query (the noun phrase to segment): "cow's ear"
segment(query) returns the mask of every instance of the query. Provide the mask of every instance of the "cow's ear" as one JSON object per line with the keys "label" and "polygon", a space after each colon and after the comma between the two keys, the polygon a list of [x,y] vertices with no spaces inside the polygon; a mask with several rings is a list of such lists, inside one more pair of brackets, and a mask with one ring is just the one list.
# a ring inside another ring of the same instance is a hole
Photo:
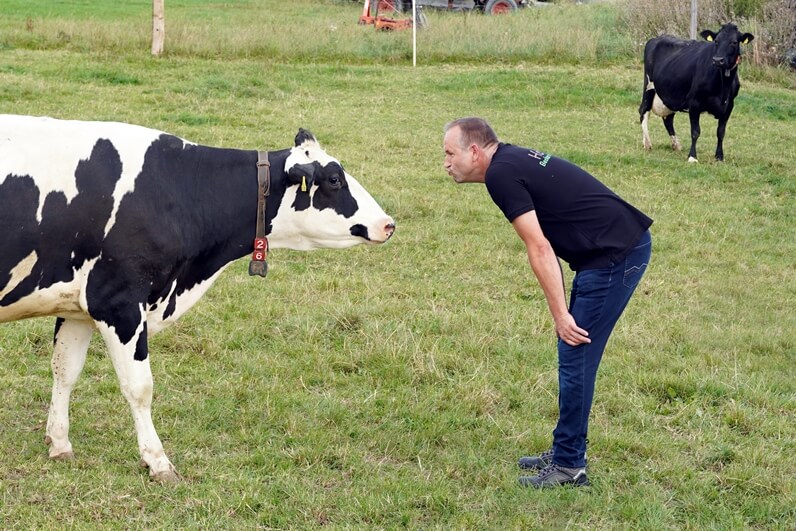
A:
{"label": "cow's ear", "polygon": [[743,44],[747,44],[753,40],[754,39],[754,35],[750,33],[744,33],[741,37],[741,38],[740,42]]}
{"label": "cow's ear", "polygon": [[704,39],[709,42],[711,42],[715,39],[715,35],[716,36],[714,32],[710,30],[702,30],[704,31],[700,32],[700,36]]}
{"label": "cow's ear", "polygon": [[314,180],[316,169],[316,164],[296,164],[288,170],[288,182],[291,184],[298,184],[301,192],[308,192]]}
{"label": "cow's ear", "polygon": [[317,142],[317,141],[313,134],[308,130],[300,128],[295,138],[295,146],[297,147],[301,146],[304,142],[309,141]]}

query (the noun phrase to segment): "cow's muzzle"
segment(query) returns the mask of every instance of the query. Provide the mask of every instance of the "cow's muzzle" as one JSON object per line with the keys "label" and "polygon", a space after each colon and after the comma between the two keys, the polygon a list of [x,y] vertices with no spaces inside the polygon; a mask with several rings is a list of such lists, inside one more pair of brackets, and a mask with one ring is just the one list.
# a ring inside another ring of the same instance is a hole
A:
{"label": "cow's muzzle", "polygon": [[395,231],[396,226],[393,218],[385,218],[374,223],[371,227],[367,227],[361,224],[357,224],[351,227],[351,234],[364,239],[371,243],[384,243],[391,238]]}
{"label": "cow's muzzle", "polygon": [[739,54],[734,61],[730,61],[724,57],[712,57],[714,67],[719,68],[723,70],[724,77],[730,77],[733,71],[738,65],[740,63],[741,57]]}

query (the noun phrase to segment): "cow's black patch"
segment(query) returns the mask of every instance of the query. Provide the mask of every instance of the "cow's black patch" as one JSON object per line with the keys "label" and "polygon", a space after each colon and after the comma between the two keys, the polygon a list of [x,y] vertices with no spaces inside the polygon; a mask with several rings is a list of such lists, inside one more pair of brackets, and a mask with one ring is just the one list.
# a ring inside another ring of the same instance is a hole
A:
{"label": "cow's black patch", "polygon": [[351,192],[345,177],[345,173],[341,165],[335,161],[320,168],[317,173],[315,180],[318,187],[313,196],[312,204],[315,209],[322,210],[328,208],[332,209],[338,214],[346,218],[353,216],[358,209],[358,205]]}
{"label": "cow's black patch", "polygon": [[138,361],[142,361],[146,359],[148,355],[148,337],[147,324],[145,321],[143,324],[143,329],[138,338],[134,355],[134,359]]}
{"label": "cow's black patch", "polygon": [[[329,208],[348,219],[358,210],[358,205],[350,191],[342,166],[335,161],[323,166],[316,161],[308,164],[297,164],[288,169],[288,182],[298,187],[294,201],[291,206],[295,211],[302,211],[308,209],[311,205],[318,210]],[[306,186],[306,190],[301,189]]]}
{"label": "cow's black patch", "polygon": [[0,202],[3,212],[0,216],[0,227],[20,227],[17,231],[5,230],[2,239],[3,256],[0,260],[0,286],[5,286],[10,279],[10,271],[21,260],[35,251],[36,259],[29,275],[0,301],[0,305],[10,305],[36,290],[51,287],[54,283],[72,281],[75,268],[79,268],[88,260],[97,257],[100,252],[104,230],[113,208],[113,190],[121,175],[122,167],[118,152],[108,140],[100,139],[94,146],[89,158],[78,163],[75,172],[77,194],[69,203],[63,191],[51,191],[44,199],[40,223],[35,219],[40,195],[32,178],[8,176],[0,187]]}
{"label": "cow's black patch", "polygon": [[65,319],[61,318],[57,318],[56,321],[54,329],[54,330],[53,342],[54,346],[57,340],[58,334],[65,321]]}
{"label": "cow's black patch", "polygon": [[[36,214],[39,197],[39,191],[33,179],[29,176],[20,176],[8,175],[0,185],[0,228],[0,239],[3,251],[0,255],[0,289],[6,286],[11,279],[11,272],[18,263],[36,249],[39,229]],[[11,292],[0,300],[0,306],[4,306],[19,299],[21,295]]]}
{"label": "cow's black patch", "polygon": [[163,319],[166,319],[172,315],[173,315],[176,310],[176,302],[177,296],[176,292],[173,292],[169,299],[167,306],[163,314]]}
{"label": "cow's black patch", "polygon": [[350,232],[353,236],[362,238],[366,240],[370,240],[367,227],[361,224],[355,224],[350,228]]}
{"label": "cow's black patch", "polygon": [[301,146],[304,142],[309,141],[316,141],[316,139],[312,133],[308,130],[300,128],[294,140],[295,147]]}

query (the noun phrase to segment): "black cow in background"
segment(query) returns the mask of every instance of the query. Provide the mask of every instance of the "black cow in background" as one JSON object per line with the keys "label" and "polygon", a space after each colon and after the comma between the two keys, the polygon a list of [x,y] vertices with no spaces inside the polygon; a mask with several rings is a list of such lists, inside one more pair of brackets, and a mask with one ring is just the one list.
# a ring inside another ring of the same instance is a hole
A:
{"label": "black cow in background", "polygon": [[740,84],[737,71],[741,58],[740,44],[747,44],[755,38],[751,33],[740,33],[736,25],[730,23],[722,26],[718,33],[706,29],[699,34],[708,42],[679,39],[669,35],[663,35],[649,40],[646,44],[644,54],[644,87],[639,111],[645,149],[651,149],[648,124],[650,110],[662,118],[667,131],[671,138],[672,148],[679,151],[682,147],[676,136],[673,123],[676,111],[685,111],[689,113],[691,128],[691,144],[688,161],[697,163],[696,142],[700,135],[699,117],[701,113],[708,112],[718,120],[717,135],[716,160],[723,161],[723,141],[727,122],[733,109],[734,99],[739,92]]}

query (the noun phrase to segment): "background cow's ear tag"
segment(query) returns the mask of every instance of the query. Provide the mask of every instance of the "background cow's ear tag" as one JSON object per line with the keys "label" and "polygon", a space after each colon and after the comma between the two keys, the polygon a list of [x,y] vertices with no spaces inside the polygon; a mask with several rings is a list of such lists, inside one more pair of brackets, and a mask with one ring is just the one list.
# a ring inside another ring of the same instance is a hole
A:
{"label": "background cow's ear tag", "polygon": [[268,266],[266,261],[259,261],[251,260],[249,266],[249,276],[257,276],[266,277],[268,270]]}
{"label": "background cow's ear tag", "polygon": [[307,191],[306,176],[302,176],[301,190],[302,192],[306,192]]}
{"label": "background cow's ear tag", "polygon": [[706,41],[711,42],[713,41],[713,37],[709,35],[705,37]]}

